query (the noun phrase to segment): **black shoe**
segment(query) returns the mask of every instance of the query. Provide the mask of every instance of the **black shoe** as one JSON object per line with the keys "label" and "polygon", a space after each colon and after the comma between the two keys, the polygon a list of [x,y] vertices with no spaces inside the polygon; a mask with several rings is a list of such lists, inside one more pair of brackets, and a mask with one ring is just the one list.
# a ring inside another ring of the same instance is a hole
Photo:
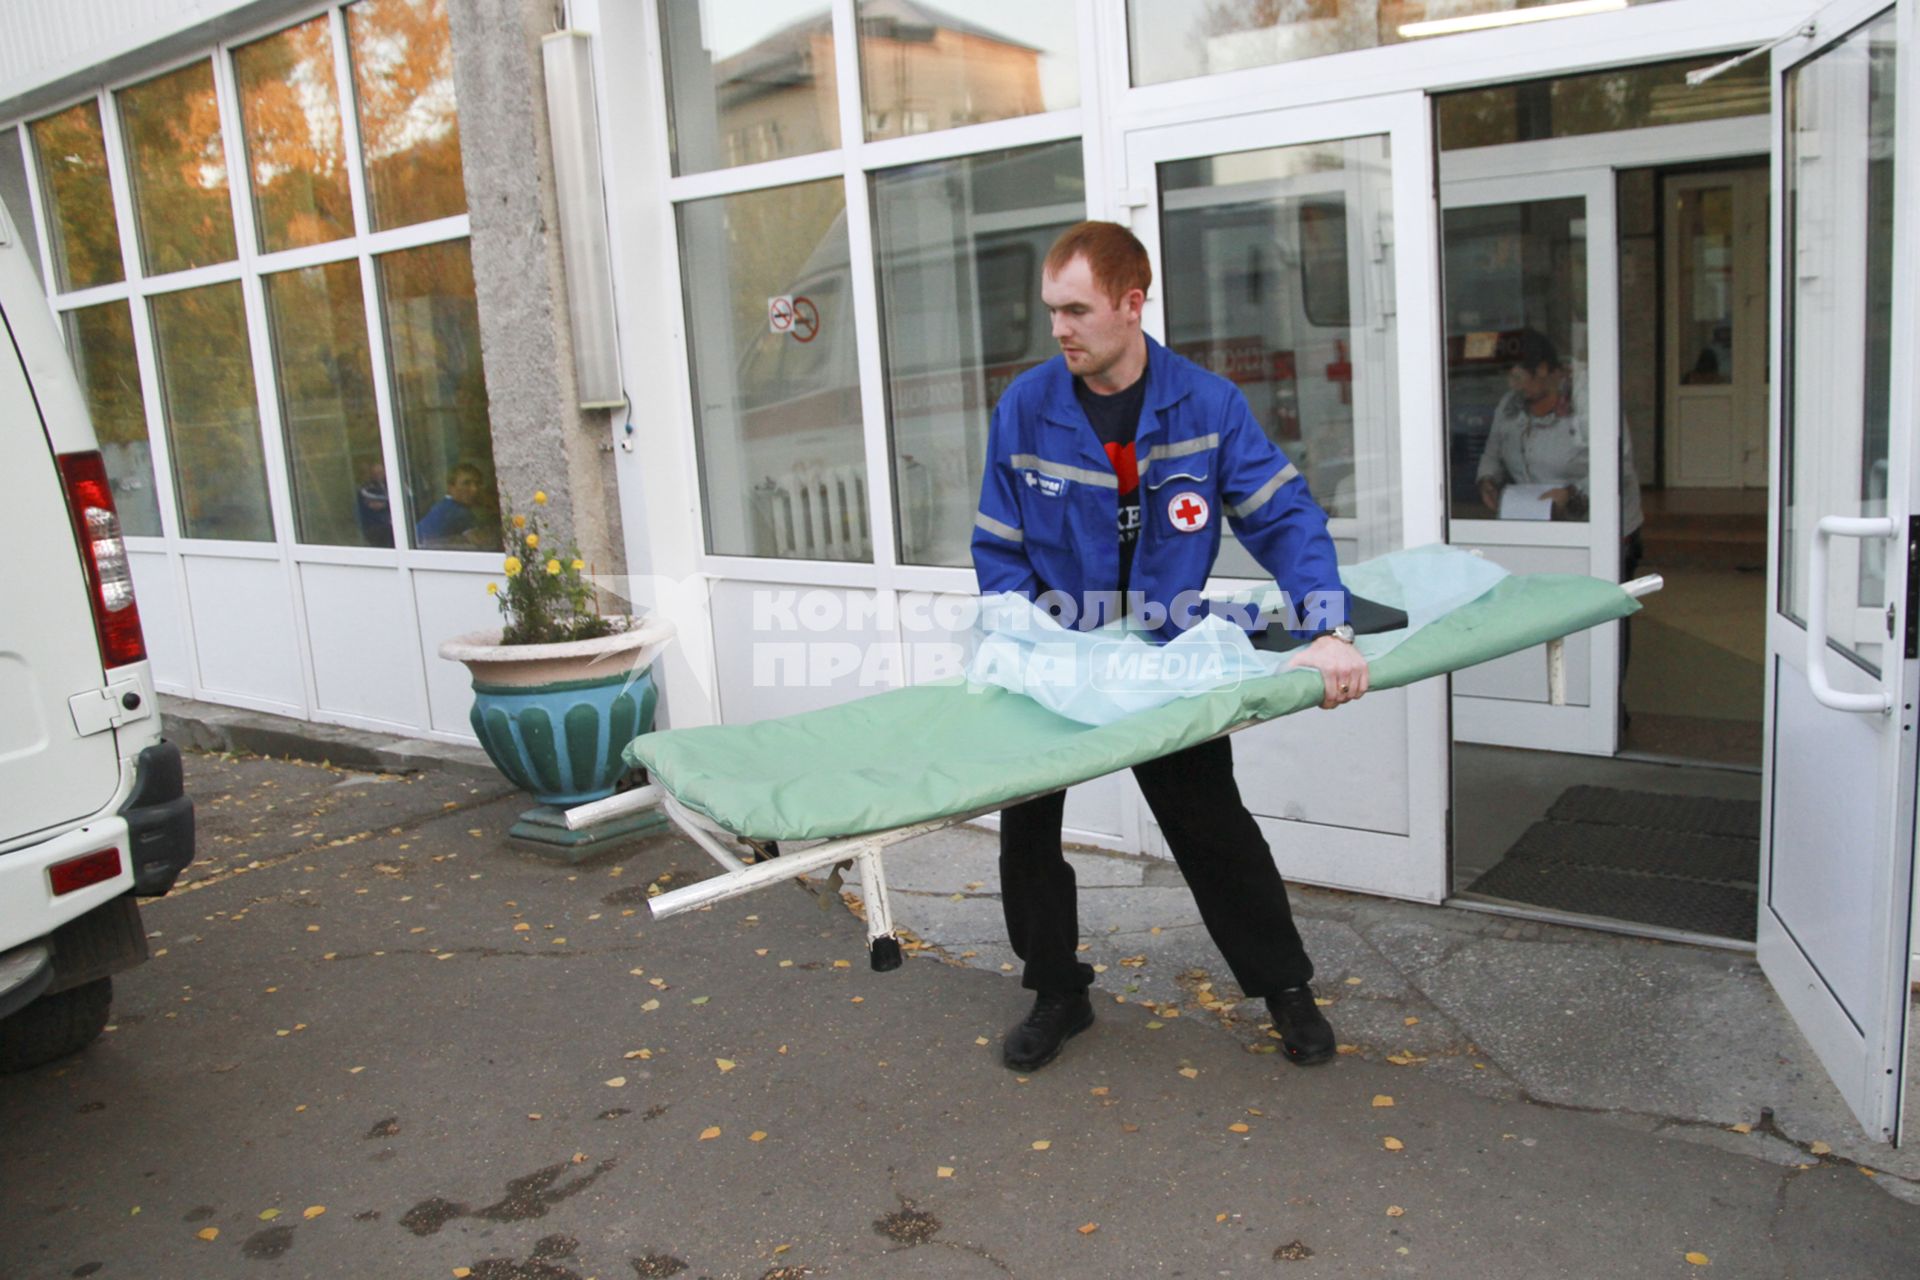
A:
{"label": "black shoe", "polygon": [[1303,985],[1281,991],[1266,1001],[1287,1058],[1297,1065],[1305,1066],[1323,1063],[1335,1056],[1336,1042],[1332,1028],[1316,1004],[1312,987]]}
{"label": "black shoe", "polygon": [[1031,1072],[1048,1064],[1057,1056],[1066,1040],[1091,1026],[1094,1020],[1092,1005],[1086,991],[1043,992],[1038,995],[1032,1010],[1022,1022],[1008,1032],[1003,1048],[1003,1064],[1013,1071]]}

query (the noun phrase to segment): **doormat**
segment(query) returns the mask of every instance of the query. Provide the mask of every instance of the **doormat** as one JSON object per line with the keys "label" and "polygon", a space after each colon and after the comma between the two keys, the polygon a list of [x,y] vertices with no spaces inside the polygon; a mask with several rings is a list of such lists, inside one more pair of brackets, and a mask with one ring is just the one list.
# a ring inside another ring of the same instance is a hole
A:
{"label": "doormat", "polygon": [[1667,794],[1594,786],[1583,785],[1567,788],[1549,809],[1547,817],[1564,822],[1580,822],[1731,837],[1757,842],[1760,832],[1760,807],[1758,801]]}
{"label": "doormat", "polygon": [[1756,935],[1758,855],[1758,803],[1579,786],[1562,793],[1545,818],[1527,829],[1502,860],[1468,886],[1468,892],[1535,906],[1749,941]]}

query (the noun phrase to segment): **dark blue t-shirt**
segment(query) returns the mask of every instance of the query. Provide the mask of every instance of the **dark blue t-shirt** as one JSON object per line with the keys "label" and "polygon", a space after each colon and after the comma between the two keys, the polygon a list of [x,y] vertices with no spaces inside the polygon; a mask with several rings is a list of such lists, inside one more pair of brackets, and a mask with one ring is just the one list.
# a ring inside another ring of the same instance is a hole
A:
{"label": "dark blue t-shirt", "polygon": [[1119,482],[1118,531],[1119,545],[1119,591],[1126,592],[1130,577],[1130,569],[1141,525],[1141,515],[1135,442],[1147,379],[1143,370],[1142,376],[1124,390],[1108,395],[1090,391],[1082,378],[1073,379],[1074,393],[1105,450]]}

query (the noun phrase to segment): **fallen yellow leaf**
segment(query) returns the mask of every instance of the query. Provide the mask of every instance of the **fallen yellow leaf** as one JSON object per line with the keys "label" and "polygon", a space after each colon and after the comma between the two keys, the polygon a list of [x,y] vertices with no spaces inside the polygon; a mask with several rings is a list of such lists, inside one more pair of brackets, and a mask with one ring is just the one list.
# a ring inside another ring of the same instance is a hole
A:
{"label": "fallen yellow leaf", "polygon": [[838,959],[833,962],[833,967],[838,968],[851,968],[851,962],[843,959]]}
{"label": "fallen yellow leaf", "polygon": [[723,1058],[715,1058],[715,1064],[719,1071],[723,1073],[729,1072],[735,1068],[736,1064],[734,1061]]}
{"label": "fallen yellow leaf", "polygon": [[1217,1214],[1215,1219],[1216,1223],[1223,1223],[1228,1219],[1229,1215],[1223,1212],[1218,1214]]}
{"label": "fallen yellow leaf", "polygon": [[1192,1079],[1197,1078],[1199,1073],[1198,1069],[1191,1067],[1185,1067],[1180,1069],[1179,1074],[1187,1078]]}
{"label": "fallen yellow leaf", "polygon": [[610,1088],[623,1088],[627,1083],[625,1076],[615,1076],[604,1081],[605,1085]]}
{"label": "fallen yellow leaf", "polygon": [[312,1220],[324,1215],[327,1211],[326,1207],[322,1205],[314,1205],[306,1208],[303,1212],[303,1218],[307,1220]]}
{"label": "fallen yellow leaf", "polygon": [[530,931],[530,926],[528,923],[523,922],[513,925],[513,931],[520,932]]}
{"label": "fallen yellow leaf", "polygon": [[637,1059],[646,1060],[650,1059],[653,1055],[651,1050],[642,1048],[628,1052],[622,1056],[626,1059]]}
{"label": "fallen yellow leaf", "polygon": [[211,1242],[217,1239],[220,1233],[219,1227],[208,1227],[202,1229],[196,1233],[196,1237],[202,1241]]}
{"label": "fallen yellow leaf", "polygon": [[1110,1093],[1110,1088],[1106,1086],[1098,1086],[1090,1089],[1090,1093],[1094,1096],[1106,1096]]}
{"label": "fallen yellow leaf", "polygon": [[698,1140],[703,1141],[710,1140],[721,1136],[722,1131],[720,1127],[716,1126],[709,1126],[701,1131]]}
{"label": "fallen yellow leaf", "polygon": [[1243,1122],[1236,1122],[1228,1126],[1230,1132],[1238,1134],[1245,1134],[1250,1132],[1250,1126]]}
{"label": "fallen yellow leaf", "polygon": [[1390,1205],[1385,1212],[1387,1216],[1396,1218],[1404,1216],[1406,1211],[1402,1207],[1395,1205]]}
{"label": "fallen yellow leaf", "polygon": [[1358,977],[1350,977],[1345,980],[1345,985],[1356,986],[1362,984],[1362,979]]}
{"label": "fallen yellow leaf", "polygon": [[1427,1058],[1402,1051],[1402,1052],[1388,1056],[1386,1060],[1394,1065],[1403,1066],[1413,1065],[1427,1061]]}
{"label": "fallen yellow leaf", "polygon": [[988,1038],[984,1036],[976,1037],[975,1044],[979,1046],[987,1046],[990,1042]]}
{"label": "fallen yellow leaf", "polygon": [[1045,1151],[1050,1149],[1051,1144],[1050,1140],[1037,1140],[1031,1143],[1031,1148],[1036,1151]]}
{"label": "fallen yellow leaf", "polygon": [[749,1135],[748,1140],[756,1143],[764,1141],[768,1135],[763,1131],[756,1130]]}
{"label": "fallen yellow leaf", "polygon": [[278,1208],[270,1208],[260,1212],[258,1216],[261,1221],[270,1221],[280,1216],[282,1211]]}
{"label": "fallen yellow leaf", "polygon": [[1388,1136],[1383,1139],[1383,1147],[1389,1151],[1400,1151],[1404,1149],[1404,1143],[1395,1137]]}
{"label": "fallen yellow leaf", "polygon": [[1696,1251],[1689,1251],[1684,1256],[1686,1261],[1696,1266],[1705,1266],[1710,1265],[1710,1258],[1706,1254]]}
{"label": "fallen yellow leaf", "polygon": [[1403,1025],[1410,1027],[1419,1024],[1420,1020],[1418,1017],[1408,1016],[1403,1019]]}
{"label": "fallen yellow leaf", "polygon": [[793,1247],[789,1242],[775,1247],[772,1252],[776,1256],[788,1251]]}
{"label": "fallen yellow leaf", "polygon": [[943,1179],[952,1178],[955,1172],[954,1168],[949,1166],[939,1166],[936,1171],[936,1176]]}
{"label": "fallen yellow leaf", "polygon": [[1750,1134],[1752,1131],[1752,1124],[1743,1122],[1730,1126],[1730,1131],[1741,1134]]}
{"label": "fallen yellow leaf", "polygon": [[472,1274],[471,1269],[466,1267],[456,1267],[452,1269],[451,1274],[458,1280],[464,1280]]}
{"label": "fallen yellow leaf", "polygon": [[1376,1108],[1394,1107],[1395,1103],[1392,1096],[1382,1094],[1373,1096],[1371,1105]]}
{"label": "fallen yellow leaf", "polygon": [[1084,1236],[1094,1233],[1098,1228],[1096,1223],[1092,1222],[1088,1222],[1077,1228],[1078,1233]]}
{"label": "fallen yellow leaf", "polygon": [[649,999],[640,1006],[641,1010],[645,1012],[651,1012],[660,1009],[660,1003],[658,999]]}
{"label": "fallen yellow leaf", "polygon": [[1815,1141],[1809,1146],[1810,1153],[1820,1157],[1831,1153],[1832,1149],[1828,1143],[1824,1141]]}

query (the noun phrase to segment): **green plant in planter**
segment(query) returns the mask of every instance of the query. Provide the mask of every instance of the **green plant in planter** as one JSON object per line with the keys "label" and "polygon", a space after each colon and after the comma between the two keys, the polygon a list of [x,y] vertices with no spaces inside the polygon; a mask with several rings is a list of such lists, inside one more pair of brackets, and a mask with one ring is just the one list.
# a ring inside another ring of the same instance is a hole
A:
{"label": "green plant in planter", "polygon": [[[508,580],[504,591],[491,582],[487,590],[497,595],[504,622],[502,645],[546,644],[591,639],[613,634],[617,626],[600,613],[597,597],[583,576],[587,566],[573,545],[558,555],[550,548],[537,511],[533,516],[517,513],[510,514],[504,569]],[[536,491],[532,498],[536,508],[543,508],[548,500],[544,491]]]}
{"label": "green plant in planter", "polygon": [[510,833],[578,857],[591,844],[642,829],[644,821],[569,832],[559,811],[611,795],[625,767],[621,750],[637,735],[651,731],[659,694],[650,671],[654,656],[673,637],[673,627],[662,619],[603,615],[576,548],[559,553],[549,545],[539,517],[546,494],[534,494],[534,513],[509,515],[503,582],[488,582],[487,591],[499,597],[503,628],[452,638],[441,645],[441,656],[465,663],[472,676],[474,703],[470,718],[474,732],[496,766],[514,784],[532,793],[542,806],[524,814]]}

